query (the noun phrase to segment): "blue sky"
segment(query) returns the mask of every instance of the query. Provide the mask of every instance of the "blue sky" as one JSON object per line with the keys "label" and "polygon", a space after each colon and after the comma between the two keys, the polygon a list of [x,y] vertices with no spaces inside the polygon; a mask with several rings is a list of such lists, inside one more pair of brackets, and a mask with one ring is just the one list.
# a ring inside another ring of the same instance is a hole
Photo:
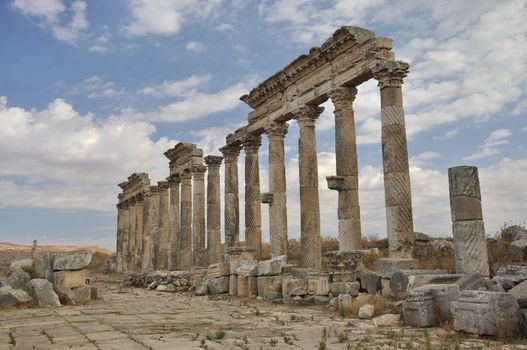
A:
{"label": "blue sky", "polygon": [[[37,238],[41,243],[92,244],[114,248],[118,184],[134,171],[148,171],[153,183],[168,176],[168,163],[162,152],[181,141],[197,142],[206,154],[217,154],[226,134],[245,124],[249,107],[237,99],[311,47],[319,46],[341,25],[359,26],[393,39],[395,56],[410,63],[410,72],[403,86],[408,133],[415,230],[434,235],[452,235],[449,212],[447,168],[467,164],[479,166],[486,231],[493,234],[505,221],[520,223],[527,221],[527,9],[524,1],[465,0],[461,1],[379,0],[270,1],[212,0],[132,0],[128,1],[2,0],[0,8],[0,241],[28,243]],[[360,201],[364,234],[386,235],[380,140],[380,101],[375,80],[359,85],[355,108],[359,147]],[[317,123],[322,229],[323,235],[334,236],[337,230],[336,203],[337,193],[327,189],[325,176],[335,174],[333,109],[329,101]],[[286,140],[289,232],[291,238],[299,235],[297,127],[292,121]],[[267,190],[267,144],[265,136],[260,155],[262,192]],[[243,237],[243,155],[240,159],[241,231]],[[267,207],[262,206],[264,239],[268,238]]]}

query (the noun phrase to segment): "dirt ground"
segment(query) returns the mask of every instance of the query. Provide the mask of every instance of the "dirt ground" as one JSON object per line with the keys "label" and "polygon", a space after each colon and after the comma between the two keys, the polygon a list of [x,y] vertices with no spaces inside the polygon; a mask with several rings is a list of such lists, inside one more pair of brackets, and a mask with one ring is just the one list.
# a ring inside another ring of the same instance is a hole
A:
{"label": "dirt ground", "polygon": [[120,289],[121,276],[116,274],[93,273],[93,281],[101,290],[103,299],[83,306],[65,307],[50,309],[24,308],[0,309],[0,349],[195,349],[382,349],[527,349],[517,341],[509,341],[509,346],[495,340],[460,335],[454,332],[437,328],[425,330],[402,327],[377,327],[370,321],[340,318],[336,313],[323,306],[299,307],[277,305],[253,299],[198,297],[191,294],[158,292],[144,289]]}

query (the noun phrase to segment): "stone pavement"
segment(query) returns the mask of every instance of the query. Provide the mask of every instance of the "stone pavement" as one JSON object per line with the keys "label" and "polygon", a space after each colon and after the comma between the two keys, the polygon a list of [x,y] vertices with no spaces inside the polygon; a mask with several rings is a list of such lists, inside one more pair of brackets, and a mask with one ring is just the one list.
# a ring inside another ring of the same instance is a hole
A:
{"label": "stone pavement", "polygon": [[188,294],[166,293],[140,289],[119,289],[120,275],[95,274],[94,283],[101,288],[104,300],[93,302],[89,305],[48,309],[22,308],[0,309],[0,349],[201,349],[423,349],[475,349],[527,349],[525,345],[502,345],[498,342],[487,339],[467,337],[437,328],[426,330],[403,327],[375,327],[371,321],[341,318],[334,312],[320,306],[298,307],[270,304],[252,299],[199,297]]}

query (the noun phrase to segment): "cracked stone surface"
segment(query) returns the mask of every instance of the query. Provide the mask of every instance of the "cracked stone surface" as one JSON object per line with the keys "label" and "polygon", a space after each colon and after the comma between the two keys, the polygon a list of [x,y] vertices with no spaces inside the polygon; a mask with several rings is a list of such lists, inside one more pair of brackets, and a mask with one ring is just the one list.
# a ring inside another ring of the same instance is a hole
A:
{"label": "cracked stone surface", "polygon": [[[224,349],[319,349],[323,340],[327,349],[416,349],[427,348],[427,341],[435,348],[458,348],[462,349],[479,348],[527,349],[525,344],[504,345],[492,340],[465,336],[437,328],[423,329],[403,327],[376,327],[372,321],[342,318],[325,306],[297,307],[273,304],[253,299],[222,297],[197,297],[191,294],[158,292],[145,289],[119,289],[121,275],[93,274],[94,282],[101,290],[104,300],[99,300],[84,306],[67,306],[53,309],[21,308],[0,309],[0,349]],[[222,339],[210,340],[221,334],[220,330],[226,332]]]}

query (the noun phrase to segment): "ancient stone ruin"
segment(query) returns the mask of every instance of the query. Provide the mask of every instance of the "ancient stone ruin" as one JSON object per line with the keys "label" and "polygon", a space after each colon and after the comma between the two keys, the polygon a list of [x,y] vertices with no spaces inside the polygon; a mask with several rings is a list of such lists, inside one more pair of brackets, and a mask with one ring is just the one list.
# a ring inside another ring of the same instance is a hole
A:
{"label": "ancient stone ruin", "polygon": [[[227,294],[298,305],[313,304],[329,304],[339,311],[350,308],[353,300],[368,294],[399,300],[404,323],[408,325],[424,327],[434,326],[445,320],[451,321],[455,329],[472,333],[496,335],[503,326],[513,333],[520,327],[522,316],[517,299],[525,308],[527,269],[513,266],[501,270],[492,281],[489,276],[478,175],[476,167],[458,167],[449,169],[450,194],[455,254],[456,275],[443,270],[419,270],[413,254],[414,237],[408,156],[402,93],[403,79],[408,72],[408,64],[395,59],[390,38],[376,37],[373,32],[355,27],[341,27],[322,46],[311,49],[240,98],[252,108],[245,125],[226,136],[226,144],[219,150],[223,156],[207,155],[194,143],[181,142],[164,153],[169,161],[169,174],[166,180],[152,185],[146,173],[134,173],[119,187],[117,242],[117,271],[128,273],[126,283],[166,291],[194,290],[196,294]],[[375,272],[365,268],[361,259],[372,251],[362,249],[356,137],[353,104],[357,94],[357,86],[370,79],[378,80],[381,108],[383,170],[389,256],[375,261]],[[338,191],[338,232],[339,250],[322,256],[315,123],[323,109],[318,106],[329,99],[335,104],[336,175],[327,176],[328,188]],[[284,139],[291,119],[298,124],[301,259],[299,267],[288,264],[287,204],[284,149]],[[240,241],[240,211],[238,159],[242,148],[245,153],[245,241]],[[263,134],[268,137],[269,193],[260,192],[259,150]],[[261,203],[269,204],[270,260],[262,260]],[[220,165],[224,162],[224,250],[221,243]],[[372,318],[374,306],[366,305],[358,311],[361,318]],[[399,314],[392,317],[398,322]]]}

